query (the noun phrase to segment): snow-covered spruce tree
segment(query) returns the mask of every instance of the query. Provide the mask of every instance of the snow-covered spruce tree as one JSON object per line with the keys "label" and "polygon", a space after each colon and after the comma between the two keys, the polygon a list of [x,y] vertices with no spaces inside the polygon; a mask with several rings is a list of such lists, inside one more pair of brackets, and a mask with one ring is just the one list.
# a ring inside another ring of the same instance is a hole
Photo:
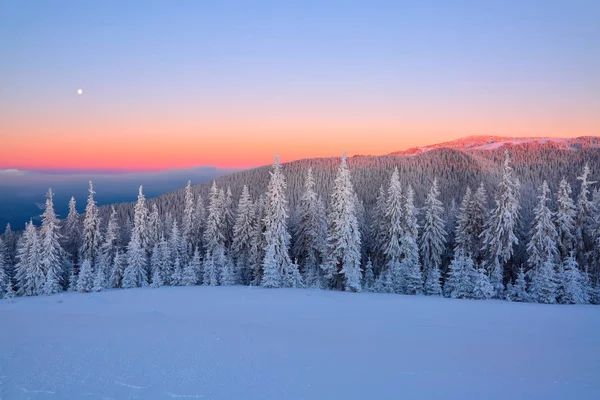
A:
{"label": "snow-covered spruce tree", "polygon": [[197,284],[201,269],[202,265],[201,264],[199,251],[197,247],[194,252],[193,256],[191,260],[185,267],[183,271],[182,285],[187,286],[192,286]]}
{"label": "snow-covered spruce tree", "polygon": [[521,267],[519,270],[515,283],[510,285],[509,290],[507,290],[507,297],[506,297],[508,301],[523,302],[527,302],[531,301],[531,297],[528,292],[527,288],[526,275],[524,269]]}
{"label": "snow-covered spruce tree", "polygon": [[581,176],[577,177],[577,180],[581,181],[581,185],[577,200],[575,226],[575,231],[577,250],[577,256],[578,260],[581,265],[589,263],[593,242],[594,218],[596,211],[595,206],[590,199],[590,188],[595,182],[589,180],[590,170],[589,166],[586,162]]}
{"label": "snow-covered spruce tree", "polygon": [[366,264],[364,269],[363,282],[363,288],[368,291],[372,291],[375,281],[375,279],[373,269],[373,265],[371,259],[371,257],[369,257]]}
{"label": "snow-covered spruce tree", "polygon": [[235,261],[237,280],[240,283],[245,285],[249,284],[252,276],[250,255],[251,251],[254,219],[255,215],[254,210],[254,206],[249,193],[248,187],[244,184],[238,204],[236,219],[233,230],[233,239],[231,251],[232,256]]}
{"label": "snow-covered spruce tree", "polygon": [[480,268],[475,271],[474,277],[472,299],[483,300],[491,299],[495,292],[493,287],[490,282],[489,278],[484,268]]}
{"label": "snow-covered spruce tree", "polygon": [[206,217],[206,211],[202,195],[198,193],[194,210],[193,221],[192,236],[191,240],[193,246],[201,249],[204,247],[202,239]]}
{"label": "snow-covered spruce tree", "polygon": [[93,288],[94,284],[94,275],[91,263],[88,259],[84,259],[81,266],[78,277],[77,281],[77,285],[76,289],[80,292],[90,292]]}
{"label": "snow-covered spruce tree", "polygon": [[203,271],[203,284],[209,286],[217,286],[218,284],[219,272],[215,263],[213,255],[209,250],[207,250],[204,258]]}
{"label": "snow-covered spruce tree", "polygon": [[25,291],[26,295],[30,295],[35,296],[44,294],[44,288],[46,279],[46,275],[44,269],[44,265],[42,257],[43,253],[42,244],[40,240],[40,236],[36,228],[34,227],[32,222],[30,222],[32,229],[30,251],[28,255],[26,278],[26,284]]}
{"label": "snow-covered spruce tree", "polygon": [[181,234],[177,221],[173,221],[172,228],[168,243],[169,248],[169,252],[171,267],[170,269],[173,273],[175,259],[179,258],[181,264],[184,265],[187,263],[188,258],[187,250],[187,246],[184,239]]}
{"label": "snow-covered spruce tree", "polygon": [[438,198],[440,194],[437,183],[435,177],[431,188],[425,200],[425,220],[420,240],[420,245],[421,255],[423,262],[423,270],[427,279],[429,270],[438,267],[442,261],[442,256],[445,250],[446,240],[447,234],[444,227],[444,221],[442,217],[444,212],[442,203]]}
{"label": "snow-covered spruce tree", "polygon": [[224,194],[220,194],[222,201],[221,205],[222,209],[222,218],[223,222],[222,227],[223,231],[223,235],[225,239],[225,247],[228,248],[231,246],[233,238],[233,228],[235,221],[233,203],[233,199],[231,189],[228,185],[226,192]]}
{"label": "snow-covered spruce tree", "polygon": [[156,268],[158,268],[160,276],[160,281],[162,285],[169,285],[172,273],[171,255],[170,250],[169,243],[162,234],[158,243],[157,248],[158,253],[157,255]]}
{"label": "snow-covered spruce tree", "polygon": [[[263,261],[264,276],[260,286],[267,287],[280,287],[286,283],[289,275],[291,262],[289,255],[289,251],[290,235],[287,228],[287,217],[286,182],[279,163],[279,158],[276,154],[267,190],[264,222],[266,227],[265,234],[266,248],[273,252],[272,259],[265,258]],[[267,271],[266,268],[276,268],[276,271]],[[270,279],[264,279],[267,275]]]}
{"label": "snow-covered spruce tree", "polygon": [[472,193],[470,187],[467,186],[465,194],[459,207],[455,237],[455,246],[454,250],[457,254],[460,250],[466,254],[470,254],[471,237],[469,215],[469,208],[472,198]]}
{"label": "snow-covered spruce tree", "polygon": [[111,207],[111,212],[109,220],[102,245],[101,244],[96,270],[102,269],[102,275],[108,280],[104,283],[104,287],[111,287],[110,283],[110,279],[113,268],[113,264],[118,247],[118,240],[119,228],[117,220],[117,213],[113,205]]}
{"label": "snow-covered spruce tree", "polygon": [[419,258],[419,250],[417,242],[418,236],[417,211],[414,205],[414,192],[410,184],[406,191],[404,210],[402,221],[403,225],[403,236],[401,242],[401,252],[403,256],[401,263],[401,268],[406,279],[405,284],[402,288],[404,293],[411,294],[418,294],[422,292],[423,288],[423,282]]}
{"label": "snow-covered spruce tree", "polygon": [[5,245],[1,237],[0,238],[0,295],[0,299],[4,298],[9,291],[9,286],[12,290],[12,285],[9,277],[6,271],[7,263],[5,257]]}
{"label": "snow-covered spruce tree", "polygon": [[50,188],[47,193],[44,213],[42,215],[42,225],[40,231],[42,265],[45,275],[44,294],[51,295],[61,292],[66,279],[63,260],[65,253],[60,244],[60,224],[54,210],[53,201],[53,193]]}
{"label": "snow-covered spruce tree", "polygon": [[100,230],[100,220],[97,207],[94,198],[95,191],[94,191],[92,182],[90,180],[89,185],[89,192],[83,225],[83,233],[81,253],[81,258],[88,260],[92,265],[92,269],[98,256],[101,243],[102,240]]}
{"label": "snow-covered spruce tree", "polygon": [[82,244],[82,225],[76,207],[76,201],[74,197],[71,197],[69,204],[69,212],[66,221],[62,226],[62,232],[61,236],[62,242],[62,246],[69,256],[69,260],[72,265],[78,265],[79,261],[78,257]]}
{"label": "snow-covered spruce tree", "polygon": [[210,191],[209,200],[208,215],[203,239],[206,251],[204,261],[208,268],[204,268],[204,284],[213,286],[218,285],[218,278],[223,265],[219,264],[224,258],[220,256],[225,253],[224,246],[225,238],[223,234],[222,226],[223,222],[221,199],[216,183],[213,181]]}
{"label": "snow-covered spruce tree", "polygon": [[252,273],[252,285],[259,285],[262,279],[262,264],[265,254],[266,242],[264,233],[266,229],[265,222],[264,222],[266,202],[264,195],[262,195],[255,203],[255,214],[250,255],[250,262]]}
{"label": "snow-covered spruce tree", "polygon": [[487,195],[483,183],[481,183],[469,203],[467,213],[469,240],[467,248],[467,251],[471,256],[476,264],[480,266],[484,260],[484,256],[482,249],[484,246],[484,233],[486,226],[487,202]]}
{"label": "snow-covered spruce tree", "polygon": [[184,207],[182,221],[182,226],[181,228],[183,241],[186,243],[186,249],[190,246],[192,234],[193,225],[194,209],[194,199],[193,194],[191,190],[191,182],[192,181],[188,180],[185,190],[184,203]]}
{"label": "snow-covered spruce tree", "polygon": [[551,304],[556,302],[557,288],[555,274],[555,263],[549,260],[542,263],[539,267],[532,271],[532,277],[530,287],[530,294],[532,299],[538,302]]}
{"label": "snow-covered spruce tree", "polygon": [[173,273],[171,277],[171,285],[174,286],[178,286],[182,285],[183,273],[182,267],[181,265],[180,258],[177,256],[174,261],[173,266]]}
{"label": "snow-covered spruce tree", "polygon": [[590,300],[588,290],[585,286],[586,283],[579,268],[579,266],[574,255],[571,255],[566,258],[563,266],[564,268],[563,276],[564,292],[561,297],[561,302],[567,304],[588,304]]}
{"label": "snow-covered spruce tree", "polygon": [[128,264],[124,272],[122,284],[123,288],[128,288],[139,287],[148,285],[147,257],[147,252],[145,247],[148,243],[147,224],[147,210],[145,204],[145,198],[142,191],[142,186],[140,186],[137,203],[134,207],[134,223],[129,244],[127,250]]}
{"label": "snow-covered spruce tree", "polygon": [[[519,199],[520,183],[514,176],[512,167],[510,165],[510,157],[508,151],[505,151],[505,157],[502,178],[498,186],[495,200],[496,206],[492,211],[483,234],[483,249],[492,285],[498,289],[503,288],[503,281],[497,282],[498,274],[493,272],[499,265],[503,276],[504,268],[512,258],[514,252],[514,248],[519,242],[516,233],[516,229],[520,222],[520,217],[519,212],[520,208]],[[496,290],[496,297],[500,298],[504,298],[504,294],[500,290]]]}
{"label": "snow-covered spruce tree", "polygon": [[225,286],[229,286],[234,285],[237,283],[236,279],[235,266],[232,260],[227,253],[221,253],[220,257],[222,261],[220,263],[222,266],[220,273],[220,279],[221,285]]}
{"label": "snow-covered spruce tree", "polygon": [[530,234],[530,239],[527,245],[528,263],[533,270],[548,260],[556,264],[560,258],[557,246],[558,239],[558,235],[552,219],[552,213],[547,204],[550,199],[550,191],[545,180],[540,187],[539,203],[534,209],[534,216],[533,225]]}
{"label": "snow-covered spruce tree", "polygon": [[299,261],[300,268],[304,275],[305,284],[309,287],[320,287],[321,265],[326,256],[326,248],[327,226],[325,207],[315,191],[315,184],[312,172],[312,168],[308,168],[307,174],[304,187],[304,191],[300,200],[298,215],[298,225],[296,233],[296,239],[293,252]]}
{"label": "snow-covered spruce tree", "polygon": [[97,292],[103,291],[105,289],[106,283],[106,277],[104,273],[104,268],[97,267],[96,270],[94,277],[93,286],[92,291]]}
{"label": "snow-covered spruce tree", "polygon": [[425,286],[425,294],[432,296],[442,296],[441,276],[441,272],[438,265],[434,265],[434,267],[429,269],[426,273]]}
{"label": "snow-covered spruce tree", "polygon": [[361,239],[355,207],[354,191],[346,160],[346,154],[344,153],[335,181],[331,197],[331,204],[328,219],[329,230],[327,242],[328,248],[328,256],[324,268],[325,278],[332,280],[334,277],[341,276],[344,280],[337,280],[336,287],[356,292],[361,290],[361,270],[360,266],[361,250]]}
{"label": "snow-covered spruce tree", "polygon": [[7,268],[7,273],[10,279],[14,278],[14,266],[16,263],[16,255],[17,235],[12,230],[10,223],[7,223],[3,236],[4,241],[6,249],[5,257]]}
{"label": "snow-covered spruce tree", "polygon": [[[403,221],[404,207],[402,195],[402,190],[400,185],[398,169],[396,167],[390,179],[387,198],[387,202],[384,216],[388,230],[383,236],[387,241],[384,246],[384,253],[386,257],[385,264],[385,269],[379,278],[381,281],[378,285],[382,290],[398,293],[405,293],[407,284],[407,271],[402,269],[400,263],[402,255],[401,241],[404,236],[403,229],[404,225]],[[391,279],[392,287],[383,284],[383,280]]]}
{"label": "snow-covered spruce tree", "polygon": [[151,212],[149,213],[147,226],[148,232],[148,244],[149,248],[153,248],[155,244],[159,242],[161,235],[162,230],[161,225],[162,225],[157,205],[156,203],[152,205]]}
{"label": "snow-covered spruce tree", "polygon": [[359,231],[361,239],[361,244],[360,248],[361,254],[361,261],[367,258],[367,252],[366,250],[367,246],[370,246],[370,235],[369,228],[367,222],[367,216],[363,201],[361,200],[356,192],[354,192],[354,197],[356,214]]}
{"label": "snow-covered spruce tree", "polygon": [[143,187],[141,184],[139,188],[137,203],[134,205],[133,226],[131,236],[136,236],[139,244],[146,254],[149,255],[151,248],[149,248],[150,240],[149,242],[148,221],[148,210],[146,206],[145,199],[143,192]]}
{"label": "snow-covered spruce tree", "polygon": [[151,282],[150,287],[154,288],[158,288],[164,285],[161,278],[159,269],[154,269],[152,273]]}
{"label": "snow-covered spruce tree", "polygon": [[111,273],[109,279],[109,287],[114,288],[121,288],[125,269],[127,262],[126,254],[122,253],[119,249],[117,249],[114,256],[112,264],[112,268]]}
{"label": "snow-covered spruce tree", "polygon": [[576,209],[572,197],[571,198],[572,193],[571,186],[563,176],[556,195],[556,201],[557,207],[554,216],[554,220],[558,236],[558,247],[562,258],[568,257],[573,249],[574,251],[576,246],[575,225]]}
{"label": "snow-covered spruce tree", "polygon": [[464,299],[472,297],[473,283],[472,278],[474,274],[473,260],[461,249],[456,254],[449,267],[444,287],[444,293],[447,297]]}
{"label": "snow-covered spruce tree", "polygon": [[293,260],[295,261],[290,264],[288,274],[284,278],[284,286],[288,287],[299,288],[304,287],[304,282],[299,270],[299,266],[297,260]]}
{"label": "snow-covered spruce tree", "polygon": [[372,212],[371,231],[372,242],[371,251],[374,262],[374,273],[377,278],[380,275],[382,268],[385,264],[385,252],[386,246],[389,240],[386,236],[389,231],[389,229],[385,215],[387,207],[387,199],[385,190],[382,184],[379,189],[379,192]]}

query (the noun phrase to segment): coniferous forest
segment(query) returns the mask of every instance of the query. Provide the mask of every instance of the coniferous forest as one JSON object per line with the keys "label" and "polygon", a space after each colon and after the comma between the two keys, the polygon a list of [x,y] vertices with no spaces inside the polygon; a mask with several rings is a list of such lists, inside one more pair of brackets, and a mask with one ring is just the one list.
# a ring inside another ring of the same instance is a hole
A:
{"label": "coniferous forest", "polygon": [[9,224],[0,239],[0,297],[53,295],[66,290],[89,292],[120,288],[204,285],[253,285],[267,287],[305,287],[359,292],[364,291],[472,299],[505,299],[510,301],[573,304],[600,304],[600,190],[596,184],[600,160],[597,149],[568,150],[545,147],[514,146],[510,148],[470,153],[452,149],[440,149],[414,156],[398,155],[304,160],[280,165],[277,157],[272,165],[226,176],[204,185],[188,185],[182,190],[147,200],[140,186],[136,202],[98,207],[92,181],[84,213],[78,214],[75,198],[70,199],[68,216],[61,220],[55,214],[52,189],[48,190],[40,227],[28,222],[23,232],[13,231]]}

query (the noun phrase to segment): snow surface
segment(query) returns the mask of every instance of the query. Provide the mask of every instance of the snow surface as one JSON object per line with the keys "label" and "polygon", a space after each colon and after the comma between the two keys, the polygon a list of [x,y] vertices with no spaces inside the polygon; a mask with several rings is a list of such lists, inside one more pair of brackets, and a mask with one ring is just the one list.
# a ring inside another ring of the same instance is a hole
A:
{"label": "snow surface", "polygon": [[247,287],[169,287],[116,290],[92,294],[68,293],[59,296],[19,298],[13,303],[0,300],[0,399],[331,399],[600,399],[600,308],[593,306],[569,306],[445,299],[428,297],[290,289],[271,290]]}

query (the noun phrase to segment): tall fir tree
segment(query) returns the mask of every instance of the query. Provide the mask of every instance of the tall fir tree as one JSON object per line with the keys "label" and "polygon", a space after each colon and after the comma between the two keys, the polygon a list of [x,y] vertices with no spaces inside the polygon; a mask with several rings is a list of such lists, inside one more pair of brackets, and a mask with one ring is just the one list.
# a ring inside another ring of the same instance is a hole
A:
{"label": "tall fir tree", "polygon": [[464,250],[460,249],[456,254],[449,267],[444,287],[444,292],[447,297],[454,298],[464,299],[472,297],[474,268],[473,261],[469,255],[465,254]]}
{"label": "tall fir tree", "polygon": [[577,248],[577,256],[579,263],[583,265],[589,263],[591,255],[591,251],[593,243],[594,216],[597,211],[594,204],[590,198],[590,194],[591,186],[597,182],[590,181],[589,176],[591,172],[588,164],[586,162],[581,175],[576,178],[581,182],[580,190],[577,198],[575,226],[576,228],[575,232]]}
{"label": "tall fir tree", "polygon": [[548,203],[550,200],[550,191],[545,180],[539,188],[540,193],[538,205],[534,209],[534,216],[533,225],[529,235],[530,239],[527,245],[528,263],[534,269],[538,267],[547,261],[551,262],[555,264],[560,260],[558,248],[557,249],[558,235],[553,220],[553,215],[549,208]]}
{"label": "tall fir tree", "polygon": [[576,209],[572,197],[572,190],[570,185],[564,177],[563,177],[559,185],[559,188],[556,195],[556,203],[557,207],[554,216],[554,220],[558,236],[558,247],[562,258],[569,256],[571,252],[576,249],[576,232],[575,227]]}
{"label": "tall fir tree", "polygon": [[222,206],[222,198],[214,180],[210,190],[208,213],[204,234],[205,256],[204,260],[209,268],[205,268],[204,275],[204,284],[209,285],[218,285],[218,278],[220,270],[225,266],[221,264],[223,260],[222,256],[225,252],[225,239],[222,227],[223,223]]}
{"label": "tall fir tree", "polygon": [[182,281],[182,285],[187,286],[192,286],[198,284],[198,278],[200,274],[201,270],[201,264],[199,252],[198,248],[196,248],[193,255],[192,259],[190,261],[185,267],[183,271]]}
{"label": "tall fir tree", "polygon": [[148,234],[148,244],[149,248],[153,248],[159,241],[161,236],[161,224],[162,224],[159,213],[158,208],[156,202],[152,206],[151,211],[148,216],[148,222],[147,226]]}
{"label": "tall fir tree", "polygon": [[565,259],[563,267],[564,267],[563,277],[564,287],[564,292],[561,297],[561,302],[568,304],[588,304],[590,300],[589,293],[589,289],[585,287],[587,283],[579,268],[577,261],[573,254]]}
{"label": "tall fir tree", "polygon": [[100,230],[100,221],[98,209],[94,197],[95,191],[94,191],[92,182],[90,180],[89,185],[89,193],[83,225],[83,233],[81,253],[82,258],[88,260],[92,265],[92,269],[98,256],[101,243],[102,240]]}
{"label": "tall fir tree", "polygon": [[93,290],[94,284],[94,275],[91,262],[86,259],[84,259],[81,266],[78,277],[77,282],[76,290],[80,292],[89,292]]}
{"label": "tall fir tree", "polygon": [[198,193],[194,210],[193,220],[192,239],[192,244],[194,247],[203,248],[203,244],[202,237],[204,230],[205,223],[206,217],[206,211],[202,194]]}
{"label": "tall fir tree", "polygon": [[65,253],[60,243],[61,236],[60,233],[60,224],[55,212],[53,202],[53,192],[50,188],[47,193],[44,213],[42,215],[42,224],[40,232],[42,264],[45,274],[45,280],[44,293],[48,295],[56,294],[62,290],[63,286],[66,286],[66,269],[64,263],[64,259]]}
{"label": "tall fir tree", "polygon": [[5,255],[6,253],[6,247],[4,241],[0,236],[0,299],[5,298],[9,292],[9,286],[12,291],[12,285],[11,280],[7,272],[6,273],[7,267],[7,263]]}
{"label": "tall fir tree", "polygon": [[399,293],[403,292],[406,285],[407,273],[401,269],[401,262],[402,254],[401,241],[404,237],[403,224],[404,205],[403,203],[402,190],[400,185],[398,168],[395,168],[390,179],[386,205],[384,216],[385,220],[385,226],[389,230],[381,236],[386,240],[384,249],[384,253],[386,257],[385,266],[385,272],[380,275],[380,280],[391,280],[393,286],[382,285],[389,291]]}
{"label": "tall fir tree", "polygon": [[193,224],[194,212],[194,197],[191,188],[191,181],[188,180],[185,190],[183,214],[181,228],[183,241],[186,243],[186,249],[191,244]]}
{"label": "tall fir tree", "polygon": [[[520,223],[520,206],[519,202],[520,182],[514,177],[514,173],[510,163],[509,151],[505,150],[505,157],[502,178],[498,186],[495,198],[496,206],[492,211],[487,223],[486,228],[482,235],[484,239],[483,244],[483,249],[492,285],[498,289],[503,289],[503,279],[498,275],[503,275],[505,267],[514,255],[514,248],[519,242],[516,234],[516,230]],[[497,290],[497,296],[505,297],[500,292],[503,290]]]}
{"label": "tall fir tree", "polygon": [[315,190],[315,183],[312,172],[312,168],[308,168],[303,193],[300,201],[298,215],[298,224],[294,249],[294,255],[299,261],[299,267],[304,274],[306,284],[310,287],[320,287],[321,266],[326,255],[327,220],[324,205]]}
{"label": "tall fir tree", "polygon": [[466,191],[458,210],[457,225],[456,227],[454,252],[457,253],[461,251],[467,254],[471,254],[471,246],[472,240],[470,228],[469,209],[472,199],[472,193],[470,187],[467,186]]}
{"label": "tall fir tree", "polygon": [[423,267],[426,277],[429,276],[428,271],[441,265],[443,253],[445,249],[447,232],[445,230],[443,216],[444,211],[442,203],[438,198],[440,194],[437,183],[437,179],[434,179],[432,186],[425,200],[425,220],[420,240],[420,245],[421,255],[423,262]]}
{"label": "tall fir tree", "polygon": [[76,207],[76,201],[74,197],[71,197],[69,204],[69,212],[66,220],[62,227],[62,246],[69,256],[69,260],[72,265],[79,265],[79,254],[82,244],[82,236],[83,236],[81,220]]}
{"label": "tall fir tree", "polygon": [[113,205],[111,208],[111,212],[108,223],[103,242],[100,248],[98,263],[95,270],[102,269],[102,273],[106,279],[105,287],[110,287],[110,279],[113,268],[113,264],[118,247],[118,238],[119,228],[117,220],[117,213]]}
{"label": "tall fir tree", "polygon": [[331,199],[331,205],[328,220],[329,229],[327,242],[328,248],[328,257],[325,267],[325,277],[331,279],[335,277],[343,277],[334,285],[347,291],[361,291],[361,285],[361,239],[355,207],[354,190],[346,160],[346,156],[344,152],[334,183]]}
{"label": "tall fir tree", "polygon": [[142,190],[142,186],[139,187],[138,200],[134,208],[134,223],[130,241],[128,245],[127,252],[128,264],[124,272],[122,284],[124,288],[128,288],[139,287],[148,285],[147,254],[146,246],[148,245],[147,218],[147,209],[145,205],[145,198]]}
{"label": "tall fir tree", "polygon": [[417,210],[414,204],[414,191],[410,185],[408,185],[406,192],[402,222],[403,226],[403,236],[401,242],[401,251],[403,258],[401,262],[401,269],[406,278],[405,285],[401,287],[402,292],[409,294],[418,294],[422,292],[423,286],[422,274],[420,264],[418,243],[417,245],[418,235]]}
{"label": "tall fir tree", "polygon": [[125,269],[127,265],[127,259],[126,255],[119,249],[117,249],[114,256],[112,264],[112,268],[109,280],[109,287],[114,288],[121,288]]}
{"label": "tall fir tree", "polygon": [[371,233],[372,240],[371,243],[371,252],[374,263],[374,273],[376,277],[380,275],[382,268],[385,263],[385,248],[390,239],[386,236],[389,231],[386,218],[387,201],[386,192],[383,185],[380,186],[375,205],[372,212]]}
{"label": "tall fir tree", "polygon": [[[289,252],[290,236],[287,226],[288,210],[287,212],[286,185],[285,178],[281,170],[278,154],[276,155],[271,173],[266,195],[266,202],[264,222],[266,229],[264,234],[266,243],[266,251],[272,252],[272,259],[267,259],[267,256],[263,261],[263,268],[265,276],[270,278],[261,280],[261,286],[266,287],[281,287],[286,281],[287,275],[291,273],[290,269],[291,263]],[[275,268],[276,271],[267,271],[266,268]]]}
{"label": "tall fir tree", "polygon": [[532,271],[532,275],[530,287],[530,294],[532,299],[538,302],[551,304],[556,302],[557,290],[555,271],[555,264],[550,260],[544,262]]}
{"label": "tall fir tree", "polygon": [[249,193],[248,187],[244,184],[238,203],[238,207],[233,232],[233,240],[231,248],[231,252],[236,266],[236,280],[240,283],[245,285],[249,284],[252,276],[251,265],[251,259],[250,261],[254,219],[255,215],[254,210],[254,206]]}

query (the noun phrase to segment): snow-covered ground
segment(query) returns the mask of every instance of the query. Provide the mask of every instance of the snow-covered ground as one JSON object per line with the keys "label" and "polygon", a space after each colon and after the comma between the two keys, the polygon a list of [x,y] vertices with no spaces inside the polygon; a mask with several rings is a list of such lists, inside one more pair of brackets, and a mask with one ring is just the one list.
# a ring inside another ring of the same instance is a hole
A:
{"label": "snow-covered ground", "polygon": [[600,307],[591,306],[568,306],[443,299],[427,297],[287,289],[271,290],[243,287],[174,287],[170,288],[121,290],[90,294],[71,293],[49,297],[19,298],[14,302],[0,301],[0,399],[244,399],[579,399],[600,399]]}

